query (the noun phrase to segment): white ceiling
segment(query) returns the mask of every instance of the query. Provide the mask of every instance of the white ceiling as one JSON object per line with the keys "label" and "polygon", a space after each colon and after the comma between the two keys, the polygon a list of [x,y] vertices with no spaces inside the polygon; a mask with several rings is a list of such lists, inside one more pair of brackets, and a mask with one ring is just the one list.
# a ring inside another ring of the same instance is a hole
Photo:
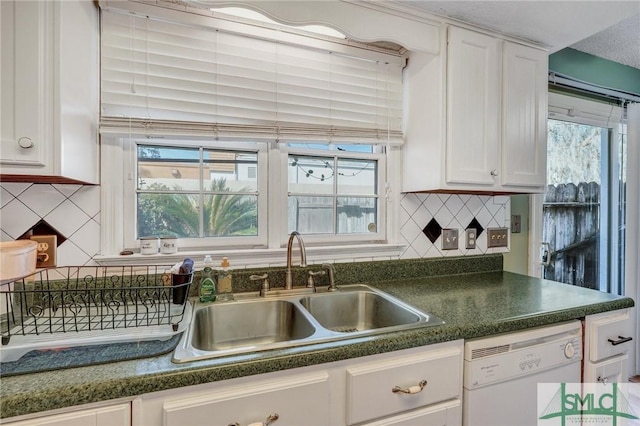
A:
{"label": "white ceiling", "polygon": [[640,0],[618,1],[614,0],[586,1],[576,0],[570,1],[461,1],[393,0],[398,4],[409,8],[422,10],[535,42],[548,47],[551,53],[569,47],[600,57],[640,69]]}

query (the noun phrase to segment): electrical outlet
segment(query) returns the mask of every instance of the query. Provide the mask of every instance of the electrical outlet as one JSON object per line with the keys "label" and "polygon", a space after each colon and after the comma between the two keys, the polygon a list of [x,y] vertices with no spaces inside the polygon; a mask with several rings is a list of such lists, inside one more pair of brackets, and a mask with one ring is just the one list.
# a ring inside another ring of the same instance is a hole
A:
{"label": "electrical outlet", "polygon": [[488,228],[487,231],[487,247],[491,248],[492,247],[508,247],[508,228]]}
{"label": "electrical outlet", "polygon": [[442,250],[453,250],[458,249],[458,229],[448,229],[446,228],[442,230]]}
{"label": "electrical outlet", "polygon": [[465,242],[465,248],[468,249],[475,249],[476,247],[477,230],[474,228],[469,228],[465,230],[466,241]]}
{"label": "electrical outlet", "polygon": [[38,243],[37,249],[36,266],[38,268],[55,267],[56,263],[57,235],[36,235],[29,238]]}
{"label": "electrical outlet", "polygon": [[521,233],[521,215],[511,215],[511,232],[514,233]]}

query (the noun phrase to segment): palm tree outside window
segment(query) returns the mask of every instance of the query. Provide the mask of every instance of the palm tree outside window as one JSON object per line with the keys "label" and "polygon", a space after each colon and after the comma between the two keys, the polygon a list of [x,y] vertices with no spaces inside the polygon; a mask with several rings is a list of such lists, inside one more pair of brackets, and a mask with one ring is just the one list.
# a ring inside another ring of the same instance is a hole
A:
{"label": "palm tree outside window", "polygon": [[254,236],[258,234],[258,184],[256,170],[258,166],[257,152],[206,149],[202,147],[180,147],[145,145],[137,145],[137,238],[150,235],[157,236],[174,236],[180,238],[192,238]]}

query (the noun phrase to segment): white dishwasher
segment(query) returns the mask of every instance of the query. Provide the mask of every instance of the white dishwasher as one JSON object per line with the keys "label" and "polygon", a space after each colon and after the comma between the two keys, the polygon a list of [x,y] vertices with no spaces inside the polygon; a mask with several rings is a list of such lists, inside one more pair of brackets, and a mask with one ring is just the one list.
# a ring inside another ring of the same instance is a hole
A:
{"label": "white dishwasher", "polygon": [[506,333],[486,338],[470,340],[465,343],[464,366],[463,417],[463,426],[534,426],[538,423],[537,402],[537,383],[579,383],[581,379],[582,337],[582,323],[578,320],[555,325],[528,329],[520,332]]}

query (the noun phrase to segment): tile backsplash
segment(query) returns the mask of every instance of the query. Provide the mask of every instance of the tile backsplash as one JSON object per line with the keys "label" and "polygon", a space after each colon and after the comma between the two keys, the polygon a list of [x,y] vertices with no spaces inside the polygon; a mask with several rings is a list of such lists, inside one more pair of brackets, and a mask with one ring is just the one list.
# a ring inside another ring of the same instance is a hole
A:
{"label": "tile backsplash", "polygon": [[[400,242],[407,246],[399,257],[404,259],[475,255],[507,252],[509,248],[487,248],[486,229],[496,227],[510,227],[510,198],[506,196],[488,196],[457,194],[433,194],[407,193],[400,196]],[[4,183],[0,183],[0,239],[5,241],[16,239],[42,220],[67,239],[58,247],[57,258],[58,266],[93,264],[92,258],[100,251],[100,186],[16,183]],[[442,233],[433,234],[433,229],[438,231],[442,228],[453,228],[458,230],[459,242],[457,250],[442,250]],[[474,227],[480,226],[475,249],[465,250],[464,231],[470,224]],[[426,229],[431,221],[430,229]]]}
{"label": "tile backsplash", "polygon": [[0,186],[0,239],[5,241],[16,239],[32,228],[42,220],[67,239],[57,247],[57,266],[93,264],[92,258],[100,251],[100,186],[93,186],[50,184],[10,183],[2,182]]}
{"label": "tile backsplash", "polygon": [[[475,255],[507,252],[508,248],[487,248],[486,228],[510,227],[510,196],[489,196],[458,194],[436,194],[408,193],[402,195],[400,203],[400,227],[401,243],[406,244],[406,248],[400,257],[404,259],[417,258],[432,258],[437,257]],[[458,229],[458,249],[448,250],[442,250],[442,235],[438,232],[434,235],[433,228],[437,230],[441,228]],[[475,249],[465,249],[465,230],[469,227],[479,227]]]}

